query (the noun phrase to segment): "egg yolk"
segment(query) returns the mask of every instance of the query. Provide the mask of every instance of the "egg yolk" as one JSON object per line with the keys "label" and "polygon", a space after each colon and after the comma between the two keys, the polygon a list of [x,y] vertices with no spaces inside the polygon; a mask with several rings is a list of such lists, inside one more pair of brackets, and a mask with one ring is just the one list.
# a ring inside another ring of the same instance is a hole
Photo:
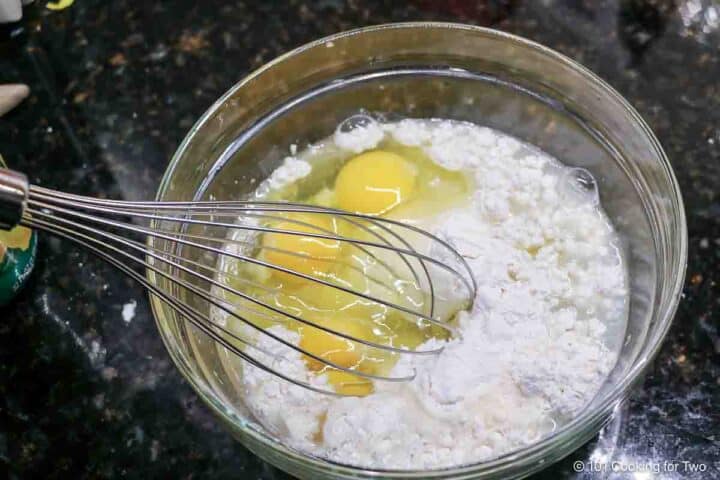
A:
{"label": "egg yolk", "polygon": [[[302,330],[299,346],[304,350],[324,359],[346,368],[352,368],[359,367],[363,359],[363,344],[349,340],[337,335],[306,325]],[[372,332],[359,322],[353,321],[341,321],[338,317],[326,322],[327,327],[353,337],[368,340],[372,338]],[[305,360],[309,367],[314,370],[322,370],[327,365],[306,355]]]}
{"label": "egg yolk", "polygon": [[384,214],[404,201],[412,194],[415,188],[417,172],[414,166],[399,155],[388,151],[376,150],[361,154],[348,161],[340,171],[335,182],[335,190],[336,198],[339,208],[356,213],[375,215]]}
{"label": "egg yolk", "polygon": [[374,391],[373,384],[370,379],[353,374],[348,372],[336,370],[331,370],[326,373],[329,382],[334,388],[336,392],[344,395],[363,396],[368,395]]}
{"label": "egg yolk", "polygon": [[[302,327],[299,347],[312,354],[346,368],[350,368],[369,373],[373,370],[372,362],[365,362],[365,345],[309,326]],[[325,371],[328,381],[338,393],[349,395],[363,396],[373,392],[373,384],[369,379],[349,372],[333,369],[324,363],[308,356],[304,356],[305,361],[309,368],[317,372]],[[328,327],[354,337],[366,340],[371,340],[373,334],[370,328],[360,320],[344,320],[334,317],[326,321]]]}
{"label": "egg yolk", "polygon": [[[264,234],[262,240],[262,260],[282,268],[313,276],[321,276],[329,270],[340,254],[342,241],[309,236],[303,234],[315,234],[334,235],[338,234],[336,222],[332,216],[328,215],[297,213],[287,215],[287,220],[280,220],[269,225],[272,229],[284,230],[301,233],[300,235],[270,232]],[[289,284],[307,282],[303,278],[273,269],[273,276]]]}

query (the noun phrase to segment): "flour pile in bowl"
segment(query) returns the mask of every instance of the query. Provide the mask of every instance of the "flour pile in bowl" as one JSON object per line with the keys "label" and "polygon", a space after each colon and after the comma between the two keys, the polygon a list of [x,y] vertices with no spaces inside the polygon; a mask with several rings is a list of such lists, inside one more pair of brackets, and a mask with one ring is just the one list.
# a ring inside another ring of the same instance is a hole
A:
{"label": "flour pile in bowl", "polygon": [[[536,148],[492,129],[455,121],[408,119],[392,123],[364,121],[355,129],[339,129],[335,135],[288,158],[257,190],[257,198],[297,198],[297,184],[325,172],[327,157],[338,159],[341,164],[351,157],[395,145],[398,151],[421,151],[437,168],[464,175],[472,187],[462,201],[454,201],[418,220],[408,209],[388,213],[391,218],[412,221],[451,243],[470,265],[479,289],[472,310],[460,312],[455,320],[460,337],[426,339],[420,349],[445,348],[436,356],[402,355],[392,369],[393,374],[416,371],[416,379],[406,383],[375,382],[370,393],[360,397],[336,397],[320,394],[289,383],[246,364],[234,355],[223,355],[224,366],[257,422],[278,439],[296,449],[346,464],[370,468],[425,469],[477,463],[539,440],[576,415],[595,395],[615,363],[627,319],[626,267],[612,226],[601,209],[595,189],[584,189],[576,180],[588,172],[567,167]],[[316,385],[331,385],[326,375],[314,373],[301,354],[265,336],[258,336],[259,358],[283,372]],[[273,333],[297,345],[302,335],[280,325],[268,326]],[[217,321],[232,322],[228,316],[215,311]],[[225,263],[223,271],[235,268]]]}

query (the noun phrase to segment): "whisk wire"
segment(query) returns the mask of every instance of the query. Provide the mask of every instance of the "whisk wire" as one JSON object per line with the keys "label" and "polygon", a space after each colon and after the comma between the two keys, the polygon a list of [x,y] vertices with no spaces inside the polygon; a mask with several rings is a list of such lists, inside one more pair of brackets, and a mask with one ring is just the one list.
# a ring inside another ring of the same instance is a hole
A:
{"label": "whisk wire", "polygon": [[[70,206],[74,202],[101,207],[97,209],[104,213],[125,214],[129,211],[147,211],[148,207],[145,203],[104,200],[100,200],[74,195],[33,186],[31,190],[38,198],[51,199]],[[232,202],[197,202],[203,204],[200,209],[191,203],[185,202],[164,203],[158,202],[159,208],[149,208],[153,211],[158,210],[185,215],[191,210],[196,214],[204,214],[215,217],[229,216],[235,220],[238,213],[236,205],[241,204],[247,206],[246,202]],[[244,217],[261,218],[296,224],[322,231],[326,236],[335,233],[310,223],[287,217],[255,213],[246,209],[242,212]],[[389,246],[392,246],[381,235],[360,223],[348,219],[344,220],[383,241]],[[371,252],[362,246],[354,243],[362,252],[378,260],[380,264],[389,269],[389,267]],[[381,225],[379,226],[402,242],[408,249],[412,249],[411,245],[386,227]],[[407,259],[401,255],[402,259],[417,282],[419,281],[419,277]],[[315,212],[309,205],[295,204],[305,206],[304,212]],[[158,220],[157,216],[136,215],[153,220]],[[107,205],[122,205],[120,209],[112,208]],[[432,284],[429,274],[425,268],[426,278]],[[223,207],[232,209],[229,211],[222,211]],[[432,306],[430,315],[433,315],[434,306]],[[204,204],[211,204],[210,208],[205,207]],[[132,206],[124,206],[125,202]],[[226,226],[218,223],[216,226]],[[166,216],[162,220],[169,220]],[[296,234],[299,232],[293,232],[288,234]],[[224,241],[231,241],[231,239],[225,239]],[[219,238],[214,240],[223,241]]]}
{"label": "whisk wire", "polygon": [[[145,228],[126,223],[90,215],[80,212],[34,200],[32,196],[28,202],[29,207],[39,207],[41,210],[28,209],[28,213],[42,214],[42,208],[76,217],[92,222],[114,227],[121,228],[137,233],[141,233],[154,238],[176,242],[191,247],[200,248],[213,253],[274,270],[350,294],[412,316],[417,316],[428,322],[454,333],[453,327],[426,314],[384,299],[380,298],[301,272],[265,261],[258,258],[227,251],[219,248],[205,245],[161,233],[157,229]],[[232,228],[238,229],[237,224],[219,223],[210,221],[190,220],[183,221],[171,217],[167,218],[151,215],[153,220],[166,220]],[[298,235],[298,232],[288,230],[249,226],[242,229],[255,230],[265,233],[278,233]],[[406,250],[396,249],[396,253],[413,254],[423,260],[432,260],[435,264],[440,262],[424,255]],[[387,246],[366,241],[367,245],[387,248]],[[352,241],[346,237],[333,236],[332,239],[347,241]],[[306,234],[311,238],[330,238],[314,234]],[[224,289],[228,287],[223,285],[217,285]]]}
{"label": "whisk wire", "polygon": [[[74,233],[78,238],[68,236],[73,230],[41,220],[34,219],[27,224],[41,230],[52,231],[86,246],[99,245],[135,262],[156,274],[191,292],[262,334],[287,347],[335,369],[373,380],[399,382],[411,380],[415,375],[396,377],[381,376],[348,368],[305,350],[275,334],[264,329],[241,316],[234,310],[227,307],[227,301],[217,297],[183,280],[174,277],[151,264],[136,257],[112,245],[104,244],[99,240],[84,234]],[[332,334],[376,348],[385,347],[390,351],[397,353],[437,353],[437,351],[414,352],[409,351],[374,343],[335,331],[321,325],[307,321],[303,322]],[[103,232],[105,237],[118,242],[123,245],[143,251],[143,247],[136,242]],[[216,322],[209,321],[211,325],[230,337],[247,345],[253,345],[251,342],[220,326]],[[181,302],[175,297],[171,297],[174,305],[180,304],[184,311],[192,311],[196,316],[201,314],[196,310]],[[163,290],[143,279],[142,283],[154,293]],[[104,259],[113,258],[101,249],[92,247],[93,252],[100,253]],[[160,257],[150,255],[174,267],[184,269],[181,265],[171,262],[167,262]],[[71,222],[66,222],[71,226],[82,229],[82,225]],[[209,281],[207,277],[198,276],[198,278]],[[128,267],[123,264],[123,270],[127,272]],[[166,300],[169,294],[165,293],[162,297]],[[302,321],[299,317],[294,319]],[[223,346],[228,342],[224,341]]]}
{"label": "whisk wire", "polygon": [[[259,301],[253,297],[230,286],[198,273],[178,263],[167,260],[164,255],[158,255],[147,249],[143,245],[107,232],[97,231],[85,225],[55,216],[54,220],[71,226],[79,230],[89,231],[104,238],[113,240],[125,246],[135,249],[148,256],[180,270],[196,278],[250,302],[301,323],[354,342],[395,353],[428,354],[438,354],[442,349],[426,350],[409,350],[373,342],[341,332],[285,311],[271,305]],[[181,286],[186,286],[182,279],[171,277],[163,272],[158,271],[150,264],[134,257],[121,250],[108,246],[120,254],[136,261],[144,267],[164,276]],[[267,335],[273,335],[248,320],[238,317],[243,322]],[[50,216],[42,211],[35,211],[29,208],[29,214],[44,217]],[[202,297],[206,294],[192,285],[187,285],[193,292]],[[117,222],[116,226],[121,225],[127,228],[138,228]],[[176,241],[169,236],[162,236],[166,240]],[[302,351],[312,357],[313,355],[308,352]],[[233,312],[225,312],[234,316]]]}
{"label": "whisk wire", "polygon": [[[76,201],[85,204],[82,208],[99,212],[130,215],[150,220],[177,222],[190,225],[202,225],[267,233],[281,234],[328,240],[336,240],[391,251],[398,254],[414,257],[418,260],[430,263],[460,278],[469,293],[475,293],[477,286],[471,271],[464,258],[460,255],[445,241],[415,226],[390,219],[363,215],[325,207],[319,207],[291,202],[257,202],[235,201],[200,202],[157,202],[157,208],[154,208],[155,203],[130,202],[128,210],[114,209],[102,205],[101,200],[82,198]],[[186,215],[191,212],[208,215],[219,215],[224,209],[234,213],[233,218],[247,216],[249,212],[265,211],[285,213],[312,213],[322,215],[340,215],[344,217],[361,219],[376,224],[386,224],[404,228],[429,238],[453,254],[466,271],[467,277],[443,262],[410,248],[402,248],[386,244],[381,244],[363,239],[349,238],[335,234],[323,234],[252,225],[240,225],[232,223],[208,221],[191,218],[170,217],[156,214],[141,213],[148,210],[174,211]],[[39,189],[44,195],[36,195],[40,198],[45,197],[66,205],[76,206],[66,197],[78,197],[63,193],[59,196],[49,196],[46,189]],[[35,197],[36,187],[32,186],[30,190],[30,198]],[[107,201],[115,205],[122,205],[122,201]],[[133,212],[134,207],[141,211]]]}
{"label": "whisk wire", "polygon": [[[80,245],[109,263],[149,290],[153,294],[157,296],[167,305],[214,341],[233,354],[255,367],[293,384],[319,393],[340,396],[345,396],[332,390],[324,389],[303,381],[298,380],[285,374],[281,371],[268,366],[243,350],[229,342],[207,325],[207,319],[195,310],[173,297],[121,262],[98,248],[77,238],[73,232],[64,230],[45,222],[34,220],[25,220],[22,225],[35,229],[47,231]],[[229,332],[227,334],[249,347],[270,355],[255,345]]]}
{"label": "whisk wire", "polygon": [[[17,223],[68,239],[96,254],[142,285],[175,313],[220,346],[219,352],[236,356],[251,365],[295,385],[326,394],[350,395],[287,374],[266,358],[286,358],[284,352],[296,352],[330,369],[348,373],[363,379],[396,382],[412,380],[414,373],[380,374],[337,363],[326,355],[311,351],[258,324],[257,319],[266,319],[271,325],[295,322],[360,346],[393,354],[433,355],[443,349],[410,349],[387,342],[373,341],[335,329],[279,302],[283,290],[225,271],[224,259],[278,273],[341,293],[368,305],[398,312],[400,319],[420,325],[434,325],[456,334],[455,326],[436,316],[436,291],[434,271],[444,272],[443,285],[457,291],[447,281],[453,278],[466,294],[464,307],[471,306],[477,286],[467,262],[445,241],[417,227],[393,220],[293,202],[255,201],[140,202],[90,198],[30,185],[22,174],[0,169],[0,228],[8,228]],[[264,235],[299,236],[303,239],[331,242],[354,249],[347,258],[323,257],[259,242]],[[271,252],[315,262],[333,262],[334,268],[360,275],[367,281],[366,290],[358,289],[353,283],[334,275],[311,275],[252,252]],[[427,241],[428,251],[420,251],[408,239],[409,234]],[[316,214],[330,219],[334,228],[323,227],[310,220]],[[257,344],[259,334],[281,349],[269,350]],[[345,222],[358,236],[339,233],[338,222]],[[200,233],[195,230],[206,229],[209,233]]]}

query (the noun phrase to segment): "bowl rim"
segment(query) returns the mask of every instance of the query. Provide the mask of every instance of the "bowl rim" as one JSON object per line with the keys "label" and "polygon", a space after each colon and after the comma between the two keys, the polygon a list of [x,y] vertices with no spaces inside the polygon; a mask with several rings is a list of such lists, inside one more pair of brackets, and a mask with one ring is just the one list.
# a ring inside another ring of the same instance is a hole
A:
{"label": "bowl rim", "polygon": [[[311,463],[315,467],[349,475],[372,477],[391,475],[396,478],[412,478],[421,473],[425,478],[440,477],[450,474],[499,473],[505,469],[518,466],[518,462],[527,465],[542,464],[544,456],[552,446],[582,434],[584,426],[603,423],[625,398],[658,353],[675,315],[681,298],[687,266],[688,244],[687,222],[681,190],[668,158],[652,130],[632,105],[619,93],[595,73],[567,56],[541,44],[517,35],[490,28],[454,22],[412,21],[361,27],[329,35],[297,47],[277,57],[249,73],[230,88],[204,112],[188,132],[176,150],[160,182],[156,196],[156,201],[162,201],[170,185],[181,159],[198,132],[218,109],[241,88],[269,69],[291,57],[334,41],[376,31],[426,28],[470,31],[516,44],[553,58],[578,72],[588,81],[594,82],[612,97],[647,137],[660,160],[661,165],[670,182],[677,203],[678,221],[676,265],[679,273],[668,283],[669,303],[665,311],[658,313],[657,321],[662,323],[644,349],[645,353],[607,394],[604,400],[592,409],[585,408],[575,417],[556,431],[536,442],[482,462],[422,470],[400,469],[373,469],[344,464],[295,450],[249,425],[245,419],[226,409],[204,394],[205,389],[182,365],[164,335],[160,335],[174,363],[201,398],[216,414],[266,446],[299,463]],[[151,310],[160,331],[158,310],[162,302],[150,293]]]}

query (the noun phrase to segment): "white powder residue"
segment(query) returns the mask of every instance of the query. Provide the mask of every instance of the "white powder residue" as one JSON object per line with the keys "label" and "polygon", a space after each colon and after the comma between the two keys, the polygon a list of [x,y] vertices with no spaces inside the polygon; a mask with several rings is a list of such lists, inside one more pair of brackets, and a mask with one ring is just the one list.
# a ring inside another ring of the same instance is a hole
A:
{"label": "white powder residue", "polygon": [[[330,398],[289,382],[281,381],[256,367],[243,363],[238,357],[232,356],[228,359],[235,364],[234,374],[242,373],[241,381],[246,393],[245,400],[247,405],[262,424],[274,434],[282,438],[288,438],[293,445],[302,448],[312,448],[313,438],[319,430],[321,414],[326,411]],[[299,352],[288,347],[267,336],[257,335],[256,348],[252,353],[259,361],[293,378],[321,387],[328,388],[324,376],[318,377],[308,372]],[[278,326],[268,328],[269,332],[295,344],[299,343],[299,334]],[[249,335],[249,330],[245,330],[244,334]],[[285,408],[277,408],[281,404]]]}
{"label": "white powder residue", "polygon": [[122,316],[124,323],[128,324],[135,318],[136,314],[136,310],[137,304],[136,300],[131,300],[131,301],[123,305],[122,310]]}
{"label": "white powder residue", "polygon": [[312,169],[311,165],[307,161],[299,159],[293,156],[285,157],[283,162],[270,176],[264,183],[264,187],[272,190],[279,189],[309,175]]}
{"label": "white powder residue", "polygon": [[359,153],[376,147],[385,136],[383,129],[379,123],[361,114],[360,117],[368,123],[346,130],[342,128],[338,128],[333,137],[334,143],[340,148],[355,153]]}
{"label": "white powder residue", "polygon": [[[293,447],[343,463],[375,468],[438,468],[484,461],[543,438],[578,412],[592,399],[616,362],[617,352],[605,346],[623,336],[627,293],[625,268],[612,227],[591,196],[567,195],[568,171],[551,157],[500,132],[470,124],[447,121],[404,120],[394,124],[373,124],[334,136],[337,146],[356,153],[374,147],[387,134],[401,144],[420,147],[437,163],[449,169],[472,172],[477,189],[469,205],[442,214],[431,229],[454,246],[469,263],[479,287],[473,309],[457,316],[461,338],[444,342],[432,339],[419,349],[445,346],[438,356],[403,355],[392,371],[394,377],[415,369],[417,377],[410,383],[375,382],[375,392],[363,398],[335,398],[303,389],[253,367],[231,363],[249,409],[263,426]],[[326,378],[312,375],[299,353],[261,335],[257,344],[268,353],[260,355],[263,362],[294,378],[322,384]],[[299,335],[276,325],[271,331],[297,344]]]}

